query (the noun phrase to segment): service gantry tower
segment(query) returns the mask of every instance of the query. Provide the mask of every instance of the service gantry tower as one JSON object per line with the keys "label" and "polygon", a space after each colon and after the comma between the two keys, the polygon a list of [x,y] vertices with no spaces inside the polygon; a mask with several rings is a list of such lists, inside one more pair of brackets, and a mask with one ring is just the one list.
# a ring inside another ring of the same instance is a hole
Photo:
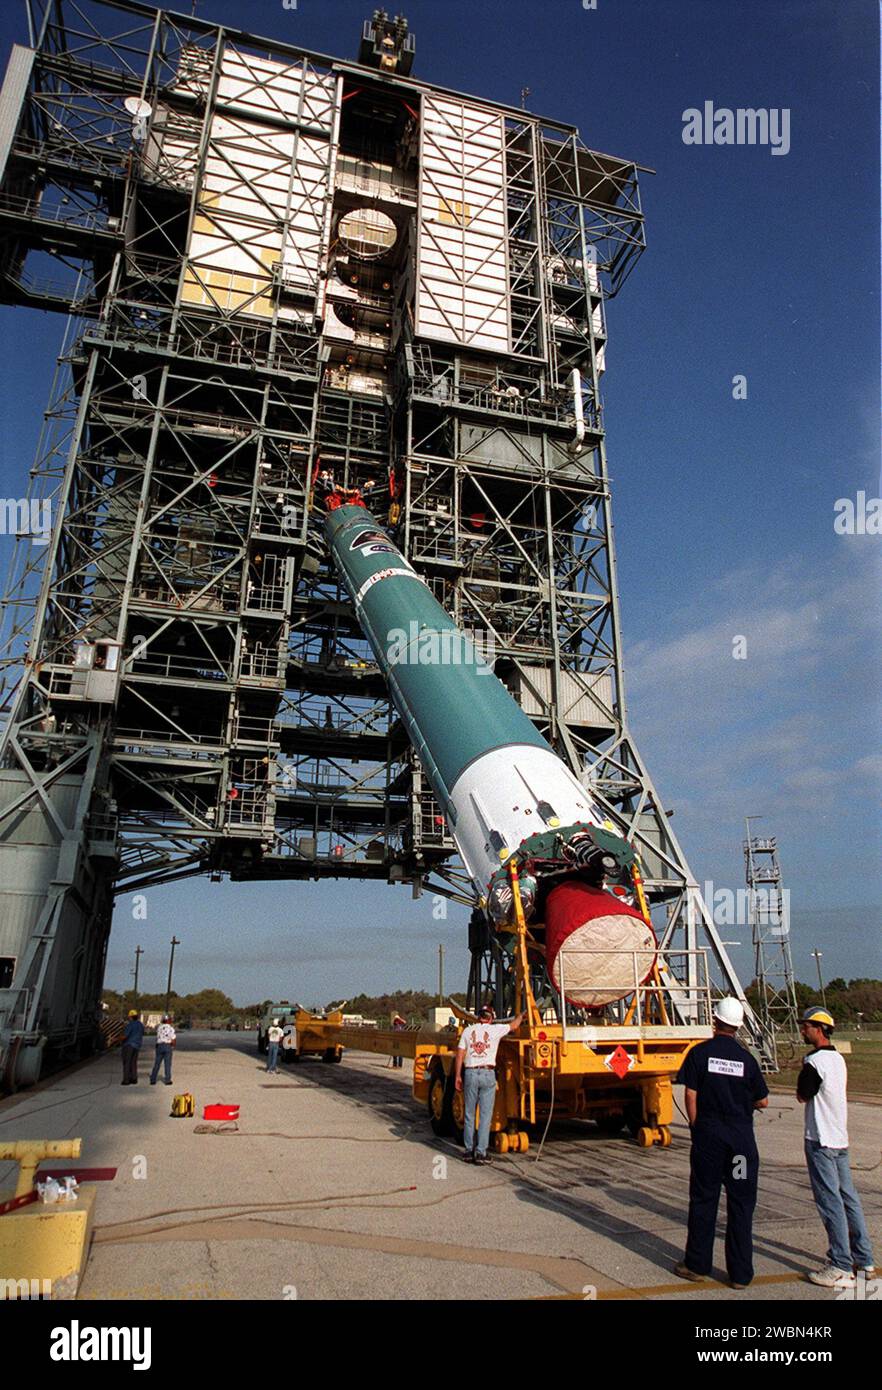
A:
{"label": "service gantry tower", "polygon": [[[313,501],[318,474],[366,491],[446,608],[468,629],[531,717],[638,848],[664,945],[711,946],[725,992],[741,990],[627,726],[600,387],[606,349],[605,301],[620,288],[645,245],[635,163],[587,149],[574,127],[413,79],[414,42],[405,20],[379,11],[365,25],[357,62],[338,60],[127,0],[32,1],[30,45],[14,47],[0,98],[0,291],[5,302],[69,314],[69,329],[23,518],[53,513],[52,537],[21,535],[8,588],[2,651],[6,718],[0,774],[0,1052],[21,1081],[37,1075],[43,1048],[70,1052],[93,1039],[114,895],[200,873],[244,879],[376,878],[472,900],[447,832],[326,553]],[[472,919],[473,982],[494,965],[486,935]]]}

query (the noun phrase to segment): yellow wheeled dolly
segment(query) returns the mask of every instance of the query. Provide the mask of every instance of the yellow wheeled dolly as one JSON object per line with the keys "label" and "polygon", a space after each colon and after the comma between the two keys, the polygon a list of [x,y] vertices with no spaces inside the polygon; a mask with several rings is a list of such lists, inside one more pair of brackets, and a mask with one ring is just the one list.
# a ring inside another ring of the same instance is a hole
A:
{"label": "yellow wheeled dolly", "polygon": [[76,1298],[88,1254],[91,1237],[96,1187],[79,1187],[76,1197],[69,1201],[50,1205],[33,1199],[38,1165],[42,1160],[80,1157],[82,1140],[77,1140],[0,1142],[0,1160],[18,1161],[19,1169],[15,1194],[0,1194],[0,1206],[8,1207],[0,1216],[0,1299],[49,1298],[54,1300]]}
{"label": "yellow wheeled dolly", "polygon": [[526,1153],[529,1148],[529,1134],[525,1131],[516,1131],[510,1132],[498,1131],[492,1134],[492,1145],[495,1152],[503,1154],[508,1153]]}
{"label": "yellow wheeled dolly", "polygon": [[671,1132],[668,1126],[663,1125],[655,1127],[645,1126],[637,1130],[636,1140],[639,1147],[649,1147],[656,1145],[665,1148],[670,1147],[672,1140]]}

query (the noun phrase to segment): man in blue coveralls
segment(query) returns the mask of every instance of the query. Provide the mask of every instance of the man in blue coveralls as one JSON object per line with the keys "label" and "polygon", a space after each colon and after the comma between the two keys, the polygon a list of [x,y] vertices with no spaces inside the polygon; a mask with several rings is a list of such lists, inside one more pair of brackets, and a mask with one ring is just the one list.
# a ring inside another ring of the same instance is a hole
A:
{"label": "man in blue coveralls", "polygon": [[130,1010],[121,1049],[123,1076],[122,1085],[137,1084],[138,1076],[138,1064],[139,1052],[142,1045],[145,1029],[136,1010]]}
{"label": "man in blue coveralls", "polygon": [[753,1279],[752,1244],[752,1220],[757,1198],[759,1159],[753,1129],[753,1111],[768,1105],[768,1089],[755,1057],[736,1041],[736,1032],[743,1022],[744,1008],[735,998],[723,998],[714,1007],[714,1038],[690,1049],[679,1075],[685,1087],[685,1103],[692,1136],[687,1246],[683,1260],[674,1267],[678,1277],[699,1282],[711,1273],[717,1212],[721,1187],[725,1187],[727,1198],[725,1253],[730,1288],[746,1288]]}

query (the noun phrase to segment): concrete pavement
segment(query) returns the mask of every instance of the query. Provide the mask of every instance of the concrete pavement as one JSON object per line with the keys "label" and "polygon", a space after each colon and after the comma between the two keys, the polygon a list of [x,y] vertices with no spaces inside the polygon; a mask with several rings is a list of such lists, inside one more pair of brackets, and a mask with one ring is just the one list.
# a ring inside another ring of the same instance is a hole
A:
{"label": "concrete pavement", "polygon": [[[348,1052],[338,1067],[309,1060],[267,1076],[252,1034],[182,1033],[176,1050],[173,1087],[147,1085],[152,1045],[145,1050],[139,1086],[122,1088],[119,1054],[105,1055],[0,1104],[0,1138],[84,1138],[80,1165],[117,1167],[116,1179],[100,1184],[93,1246],[80,1298],[329,1299],[562,1298],[829,1301],[836,1295],[804,1282],[803,1272],[820,1264],[827,1243],[812,1200],[802,1156],[800,1107],[788,1094],[774,1095],[756,1125],[761,1157],[760,1197],[755,1224],[756,1282],[737,1294],[723,1284],[682,1285],[670,1271],[683,1252],[688,1182],[688,1131],[678,1117],[671,1150],[642,1150],[627,1138],[611,1139],[577,1122],[553,1123],[538,1162],[538,1135],[528,1155],[500,1156],[483,1169],[461,1163],[457,1146],[436,1138],[410,1093],[410,1065],[394,1071],[382,1057]],[[882,1253],[882,1202],[878,1106],[851,1103],[852,1163],[879,1258]],[[239,1132],[198,1133],[204,1103],[240,1104]],[[197,1096],[196,1119],[171,1119],[171,1096],[186,1089]],[[12,1185],[12,1165],[1,1164],[0,1189]]]}

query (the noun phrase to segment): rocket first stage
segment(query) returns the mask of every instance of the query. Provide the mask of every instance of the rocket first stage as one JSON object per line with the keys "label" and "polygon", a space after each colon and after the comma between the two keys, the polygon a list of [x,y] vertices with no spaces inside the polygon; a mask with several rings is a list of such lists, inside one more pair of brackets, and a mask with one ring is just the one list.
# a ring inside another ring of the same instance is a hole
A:
{"label": "rocket first stage", "polygon": [[514,921],[509,864],[515,862],[526,920],[545,925],[545,963],[553,986],[575,1004],[592,1010],[628,995],[649,976],[657,955],[653,928],[633,903],[635,854],[626,841],[613,832],[581,783],[557,755],[366,508],[357,492],[332,491],[327,498],[326,533],[332,555],[397,709],[446,818],[458,850],[491,922],[498,927]]}

